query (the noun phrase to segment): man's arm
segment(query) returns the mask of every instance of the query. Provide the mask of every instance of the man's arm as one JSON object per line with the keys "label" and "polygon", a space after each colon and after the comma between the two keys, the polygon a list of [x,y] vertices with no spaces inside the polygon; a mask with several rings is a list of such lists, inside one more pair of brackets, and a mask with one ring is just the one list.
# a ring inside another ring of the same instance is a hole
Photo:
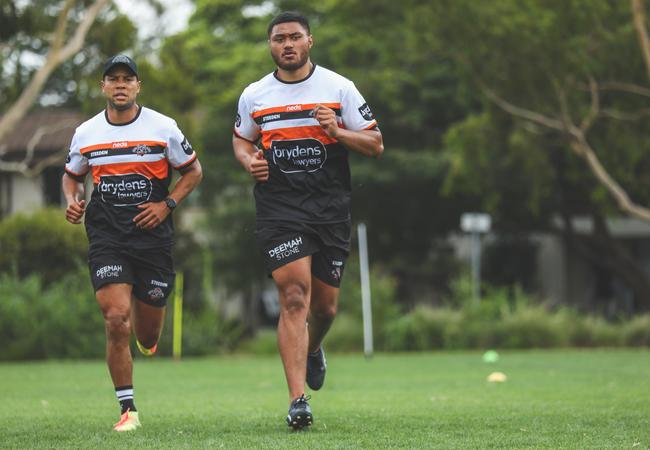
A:
{"label": "man's arm", "polygon": [[84,198],[85,192],[85,188],[83,183],[65,173],[62,178],[62,189],[67,203],[66,212],[66,219],[71,223],[76,224],[80,224],[85,210],[85,202]]}
{"label": "man's arm", "polygon": [[[187,167],[180,170],[181,175],[168,197],[173,199],[178,205],[192,192],[202,179],[202,166],[197,158],[192,164]],[[149,202],[137,206],[142,210],[133,220],[139,228],[148,229],[153,229],[162,223],[171,212],[164,201],[158,202]]]}
{"label": "man's arm", "polygon": [[240,163],[253,177],[257,182],[264,182],[268,180],[269,176],[269,169],[268,162],[264,157],[263,151],[256,148],[254,144],[233,134],[233,138],[232,143],[235,156]]}
{"label": "man's arm", "polygon": [[384,151],[382,134],[377,128],[369,130],[353,131],[338,127],[338,125],[335,112],[331,109],[321,105],[317,105],[314,109],[314,116],[328,136],[335,139],[348,149],[359,153],[365,156],[376,157],[380,156]]}

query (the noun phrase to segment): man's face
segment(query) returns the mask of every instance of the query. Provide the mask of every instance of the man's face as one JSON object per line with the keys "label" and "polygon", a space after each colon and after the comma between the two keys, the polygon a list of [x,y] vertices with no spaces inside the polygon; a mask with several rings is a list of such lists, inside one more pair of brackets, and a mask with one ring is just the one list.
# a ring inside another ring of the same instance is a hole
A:
{"label": "man's face", "polygon": [[135,103],[137,95],[140,91],[140,82],[134,74],[125,66],[118,65],[110,70],[105,76],[101,83],[102,91],[107,99],[109,107],[119,111],[125,111],[131,108]]}
{"label": "man's face", "polygon": [[272,29],[269,41],[272,57],[278,67],[287,71],[294,71],[300,68],[306,64],[309,58],[310,49],[313,43],[312,38],[299,22],[288,22],[275,25]]}

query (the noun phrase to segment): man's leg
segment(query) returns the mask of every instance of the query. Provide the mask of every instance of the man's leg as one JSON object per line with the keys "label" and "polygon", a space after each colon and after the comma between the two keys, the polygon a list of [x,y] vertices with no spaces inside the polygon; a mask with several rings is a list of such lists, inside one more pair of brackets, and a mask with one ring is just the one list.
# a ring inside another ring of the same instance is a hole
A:
{"label": "man's leg", "polygon": [[132,358],[129,346],[131,327],[130,321],[132,285],[123,283],[107,284],[96,291],[96,297],[104,318],[107,341],[106,352],[106,357],[109,370],[121,408],[121,420],[112,428],[119,432],[135,430],[140,424],[133,396],[132,369]]}
{"label": "man's leg", "polygon": [[133,310],[133,327],[138,343],[145,349],[151,350],[156,346],[162,331],[165,315],[166,307],[158,307],[150,305],[136,299]]}
{"label": "man's leg", "polygon": [[307,318],[310,304],[311,284],[311,255],[289,263],[275,270],[272,274],[279,293],[280,309],[280,316],[278,326],[278,346],[283,363],[289,391],[290,402],[304,394],[304,388],[306,373],[306,363],[308,344]]}
{"label": "man's leg", "polygon": [[312,287],[311,302],[308,321],[309,345],[309,352],[314,352],[319,349],[326,334],[330,328],[336,316],[339,292],[340,289],[325,283],[316,277],[312,277]]}
{"label": "man's leg", "polygon": [[107,341],[106,348],[106,357],[109,371],[115,387],[132,385],[132,359],[129,346],[129,341],[131,329],[130,319],[131,309],[131,296],[132,288],[131,284],[117,283],[105,285],[96,291],[96,297],[100,308],[103,314]]}

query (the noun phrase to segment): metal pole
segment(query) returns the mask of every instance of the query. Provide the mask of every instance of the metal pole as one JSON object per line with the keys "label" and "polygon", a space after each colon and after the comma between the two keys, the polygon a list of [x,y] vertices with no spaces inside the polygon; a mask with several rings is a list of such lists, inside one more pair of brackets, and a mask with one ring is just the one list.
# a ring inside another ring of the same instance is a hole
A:
{"label": "metal pole", "polygon": [[473,297],[475,301],[480,301],[480,264],[481,254],[480,234],[477,232],[472,232],[471,248],[472,270]]}
{"label": "metal pole", "polygon": [[176,276],[174,304],[173,329],[173,357],[178,360],[181,358],[182,346],[182,332],[183,298],[183,272],[178,272]]}
{"label": "metal pole", "polygon": [[368,258],[367,243],[366,227],[364,223],[359,223],[357,229],[358,233],[359,249],[360,276],[361,280],[362,306],[363,321],[364,341],[364,354],[368,357],[373,355],[373,337],[372,322],[371,299]]}

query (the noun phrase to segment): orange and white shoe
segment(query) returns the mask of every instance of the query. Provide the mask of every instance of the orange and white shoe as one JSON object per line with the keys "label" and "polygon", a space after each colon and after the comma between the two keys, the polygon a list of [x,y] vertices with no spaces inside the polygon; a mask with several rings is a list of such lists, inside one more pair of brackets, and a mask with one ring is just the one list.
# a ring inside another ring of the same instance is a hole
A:
{"label": "orange and white shoe", "polygon": [[137,347],[142,354],[146,356],[152,356],[156,353],[157,347],[157,343],[152,347],[149,349],[145,348],[136,338],[136,343]]}
{"label": "orange and white shoe", "polygon": [[113,426],[113,430],[120,432],[133,431],[142,425],[139,420],[137,411],[132,411],[128,410],[121,415],[120,421]]}

